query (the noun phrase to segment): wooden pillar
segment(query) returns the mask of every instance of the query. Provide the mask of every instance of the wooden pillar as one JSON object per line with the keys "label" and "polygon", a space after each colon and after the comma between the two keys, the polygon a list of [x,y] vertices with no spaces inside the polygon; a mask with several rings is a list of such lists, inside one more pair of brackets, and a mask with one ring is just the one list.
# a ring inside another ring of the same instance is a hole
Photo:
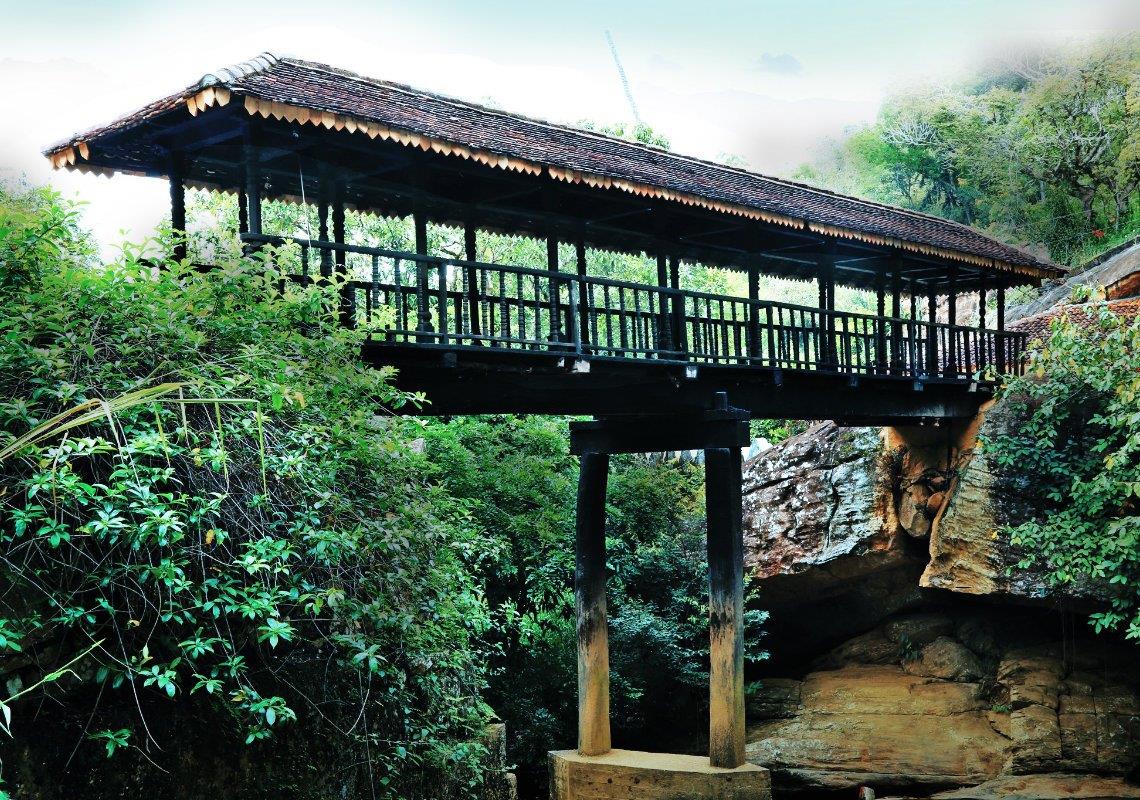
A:
{"label": "wooden pillar", "polygon": [[237,195],[238,205],[238,231],[239,235],[249,232],[248,203],[245,185],[244,175],[241,180]]}
{"label": "wooden pillar", "polygon": [[[428,274],[430,267],[428,262],[417,259],[415,263],[416,277],[417,333],[426,334],[434,332],[431,320],[429,304],[429,288]],[[417,203],[413,212],[413,220],[415,235],[415,246],[417,255],[427,255],[428,248],[426,220],[422,207]],[[417,340],[423,342],[431,342],[433,337],[427,336],[418,336]]]}
{"label": "wooden pillar", "polygon": [[245,193],[247,201],[248,227],[248,233],[255,235],[262,235],[261,192],[261,183],[256,151],[252,144],[247,137],[244,147],[245,177]]}
{"label": "wooden pillar", "polygon": [[590,286],[586,283],[588,263],[587,265],[586,249],[583,235],[579,234],[575,242],[576,269],[579,279],[578,284],[579,300],[578,298],[579,332],[580,340],[584,346],[590,344],[590,301],[591,297]]}
{"label": "wooden pillar", "polygon": [[171,208],[171,225],[174,238],[173,257],[174,261],[183,261],[187,256],[185,187],[183,169],[184,165],[180,156],[174,156],[171,161],[169,181],[169,189]]}
{"label": "wooden pillar", "polygon": [[759,256],[752,256],[747,266],[748,272],[748,295],[749,299],[748,314],[748,341],[747,352],[750,359],[758,359],[762,352],[762,346],[760,322],[761,309],[759,302]]}
{"label": "wooden pillar", "polygon": [[705,450],[708,553],[710,588],[710,699],[709,758],[712,767],[734,768],[744,764],[745,752],[743,629],[742,462],[740,448],[714,448]]}
{"label": "wooden pillar", "polygon": [[[999,285],[997,289],[996,320],[996,327],[999,332],[1004,332],[1006,324],[1005,289],[1004,285]],[[1007,337],[998,335],[998,355],[997,359],[998,369],[999,373],[1005,373],[1008,365],[1007,360],[1007,345],[1008,341]]]}
{"label": "wooden pillar", "polygon": [[893,260],[893,267],[891,279],[891,311],[892,323],[890,327],[891,334],[890,353],[890,367],[893,374],[899,371],[901,358],[901,341],[902,325],[898,320],[902,318],[901,297],[901,258],[897,257]]}
{"label": "wooden pillar", "polygon": [[986,307],[987,297],[987,290],[985,277],[980,277],[980,283],[978,293],[979,321],[978,328],[985,331],[986,325],[986,321],[987,311]]}
{"label": "wooden pillar", "polygon": [[939,330],[936,326],[937,298],[936,290],[931,289],[928,293],[928,314],[926,372],[930,377],[938,373]]}
{"label": "wooden pillar", "polygon": [[[658,350],[663,351],[674,351],[674,344],[672,334],[671,305],[669,296],[663,293],[658,293],[657,321],[658,335]],[[669,281],[668,268],[668,258],[663,248],[659,245],[657,257],[657,285],[662,288],[668,288]]]}
{"label": "wooden pillar", "polygon": [[350,328],[354,326],[355,318],[355,294],[348,280],[347,263],[347,254],[343,247],[346,241],[344,185],[342,180],[334,180],[333,187],[332,219],[333,241],[343,248],[336,250],[334,255],[336,274],[343,283],[340,290],[340,307],[339,312],[341,324]]}
{"label": "wooden pillar", "polygon": [[[674,294],[672,298],[672,339],[675,349],[681,353],[687,353],[687,338],[685,326],[685,300],[682,295]],[[677,255],[671,255],[669,266],[669,287],[675,291],[679,290],[679,272],[680,260]]]}
{"label": "wooden pillar", "polygon": [[[322,242],[330,242],[329,227],[329,213],[331,189],[324,169],[321,168],[318,190],[318,240]],[[332,276],[332,253],[323,245],[320,249],[320,271],[322,278],[327,279]]]}
{"label": "wooden pillar", "polygon": [[578,752],[588,756],[604,754],[611,749],[609,706],[609,673],[606,593],[605,502],[609,458],[607,454],[587,452],[580,455],[580,476],[577,496],[575,558],[575,598],[577,625],[578,669]]}
{"label": "wooden pillar", "polygon": [[835,327],[833,314],[835,309],[835,294],[834,271],[835,252],[834,241],[826,246],[825,254],[821,256],[818,269],[819,279],[820,332],[817,350],[817,359],[821,367],[826,369],[835,367],[834,337]]}
{"label": "wooden pillar", "polygon": [[876,299],[877,317],[875,325],[876,337],[876,366],[879,373],[886,372],[888,363],[887,350],[888,335],[887,330],[885,295],[886,274],[880,269],[876,274]]}
{"label": "wooden pillar", "polygon": [[[481,347],[482,343],[477,337],[481,335],[480,297],[479,283],[479,268],[470,263],[465,268],[464,280],[466,287],[470,335],[472,335],[471,344]],[[477,262],[477,231],[473,222],[469,219],[465,224],[464,230],[465,252],[465,260],[471,262]]]}
{"label": "wooden pillar", "polygon": [[565,342],[566,338],[563,333],[560,294],[561,282],[556,275],[559,271],[559,264],[558,241],[557,236],[552,232],[547,237],[547,263],[548,269],[552,274],[549,281],[549,286],[550,340],[554,342]]}
{"label": "wooden pillar", "polygon": [[826,257],[820,259],[817,266],[818,300],[819,315],[817,327],[816,355],[817,367],[824,368],[828,361],[827,352],[827,321],[828,295]]}
{"label": "wooden pillar", "polygon": [[958,333],[956,329],[957,321],[956,307],[957,291],[957,265],[951,264],[949,270],[949,278],[947,299],[948,347],[946,370],[950,377],[957,377],[959,370],[959,348]]}

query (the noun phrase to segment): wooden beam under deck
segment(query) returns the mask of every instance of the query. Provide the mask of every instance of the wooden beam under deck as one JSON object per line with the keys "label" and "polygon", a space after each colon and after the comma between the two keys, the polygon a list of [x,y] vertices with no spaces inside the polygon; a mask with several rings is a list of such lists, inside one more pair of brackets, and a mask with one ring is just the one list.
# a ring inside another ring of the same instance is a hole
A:
{"label": "wooden beam under deck", "polygon": [[676,414],[698,413],[713,408],[717,392],[727,392],[734,406],[747,410],[753,418],[832,419],[848,424],[920,424],[940,419],[966,419],[975,415],[980,404],[992,396],[992,386],[936,378],[926,381],[884,375],[853,377],[849,375],[786,371],[763,367],[703,366],[688,367],[645,359],[594,357],[584,361],[556,353],[532,353],[485,347],[452,348],[425,344],[395,345],[373,340],[364,344],[361,355],[368,364],[397,366],[396,383],[402,390],[424,392],[431,401],[416,413],[440,416],[495,413],[613,415]]}

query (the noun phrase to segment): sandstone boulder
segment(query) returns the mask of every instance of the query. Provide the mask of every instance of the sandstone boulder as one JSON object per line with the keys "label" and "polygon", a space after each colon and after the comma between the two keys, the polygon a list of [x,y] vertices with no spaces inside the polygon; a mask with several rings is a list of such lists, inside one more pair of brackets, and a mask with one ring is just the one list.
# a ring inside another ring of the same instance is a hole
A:
{"label": "sandstone boulder", "polygon": [[988,705],[978,685],[931,680],[907,674],[899,666],[851,667],[807,675],[803,681],[799,713],[790,719],[763,722],[749,729],[748,761],[771,769],[778,786],[823,789],[849,788],[865,784],[925,786],[978,783],[999,774],[1005,759],[1006,739],[991,726],[987,718]]}
{"label": "sandstone boulder", "polygon": [[938,793],[931,796],[931,800],[1066,800],[1070,799],[1095,800],[1113,800],[1127,798],[1140,798],[1140,786],[1133,785],[1120,778],[1078,774],[1051,773],[1028,776],[1008,776],[989,781],[974,787]]}
{"label": "sandstone boulder", "polygon": [[904,670],[910,674],[954,681],[975,681],[983,677],[984,669],[977,656],[962,644],[946,636],[941,636],[933,642],[923,647],[919,658],[905,662],[903,666]]}
{"label": "sandstone boulder", "polygon": [[937,611],[900,614],[832,649],[814,662],[813,670],[801,678],[766,679],[749,704],[749,760],[771,769],[776,789],[847,790],[866,784],[880,790],[934,791],[949,784],[979,784],[1001,776],[1084,772],[1125,777],[1140,764],[1140,671],[1128,669],[1139,662],[1132,648],[1117,649],[1098,639],[1060,643],[1050,640],[1053,627],[1041,612],[944,607]]}
{"label": "sandstone boulder", "polygon": [[782,645],[773,651],[774,665],[811,658],[858,633],[872,628],[888,615],[921,602],[917,580],[927,560],[925,544],[901,534],[894,512],[893,492],[881,433],[868,428],[841,428],[825,422],[745,463],[744,481],[744,529],[746,569],[760,587],[756,603],[769,612],[768,633]]}

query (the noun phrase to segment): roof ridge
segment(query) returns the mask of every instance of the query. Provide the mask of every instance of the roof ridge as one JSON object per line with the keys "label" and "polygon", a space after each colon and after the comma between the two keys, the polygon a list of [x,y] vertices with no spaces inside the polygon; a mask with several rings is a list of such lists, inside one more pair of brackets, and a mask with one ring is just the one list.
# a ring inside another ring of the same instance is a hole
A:
{"label": "roof ridge", "polygon": [[276,64],[285,59],[269,51],[264,51],[253,58],[230,66],[224,67],[214,72],[207,73],[195,84],[195,88],[204,88],[218,84],[224,84],[242,79],[249,76],[272,69]]}
{"label": "roof ridge", "polygon": [[[363,83],[380,84],[401,92],[430,97],[446,103],[475,109],[502,117],[525,120],[532,123],[597,139],[613,142],[726,172],[766,181],[778,185],[787,186],[818,195],[853,202],[902,214],[917,219],[950,225],[974,234],[981,233],[980,229],[955,220],[891,204],[850,195],[789,179],[773,176],[641,142],[554,121],[508,111],[477,102],[416,87],[412,85],[369,76],[323,63],[294,57],[280,57],[279,61],[290,62]],[[995,239],[1002,245],[1012,248],[1037,261],[1042,260],[1020,246]]]}

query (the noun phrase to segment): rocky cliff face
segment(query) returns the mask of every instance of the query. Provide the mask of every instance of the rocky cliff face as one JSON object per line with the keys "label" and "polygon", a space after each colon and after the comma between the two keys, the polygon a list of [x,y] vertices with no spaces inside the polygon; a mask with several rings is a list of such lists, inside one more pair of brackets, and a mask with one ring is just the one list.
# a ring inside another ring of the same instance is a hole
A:
{"label": "rocky cliff face", "polygon": [[759,593],[756,603],[772,612],[769,627],[774,658],[749,708],[749,759],[771,769],[777,790],[853,792],[857,786],[937,797],[1132,797],[1140,793],[1124,781],[1140,766],[1140,648],[1090,636],[1075,599],[1050,597],[1041,576],[1015,569],[1018,557],[998,530],[1026,515],[1022,477],[996,474],[976,438],[1012,423],[999,405],[968,426],[896,430],[844,429],[825,423],[746,464],[745,530],[746,561]]}

